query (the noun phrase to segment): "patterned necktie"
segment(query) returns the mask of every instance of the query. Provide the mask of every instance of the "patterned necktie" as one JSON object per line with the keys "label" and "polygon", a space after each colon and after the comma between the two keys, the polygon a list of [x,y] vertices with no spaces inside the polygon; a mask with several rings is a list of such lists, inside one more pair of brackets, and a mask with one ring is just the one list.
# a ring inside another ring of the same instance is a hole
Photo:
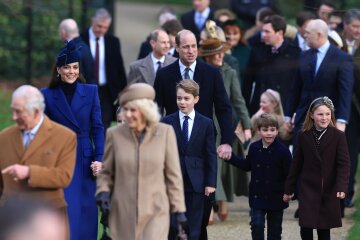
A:
{"label": "patterned necktie", "polygon": [[184,142],[185,147],[188,143],[188,122],[189,116],[184,116],[184,118],[182,130],[184,141]]}
{"label": "patterned necktie", "polygon": [[99,84],[99,38],[96,38],[95,56],[94,59],[94,77],[97,84]]}
{"label": "patterned necktie", "polygon": [[188,68],[185,68],[184,80],[185,79],[190,79],[190,75],[189,74],[190,68],[186,67]]}
{"label": "patterned necktie", "polygon": [[158,66],[156,72],[160,69],[162,68],[162,63],[163,62],[159,61],[157,63]]}

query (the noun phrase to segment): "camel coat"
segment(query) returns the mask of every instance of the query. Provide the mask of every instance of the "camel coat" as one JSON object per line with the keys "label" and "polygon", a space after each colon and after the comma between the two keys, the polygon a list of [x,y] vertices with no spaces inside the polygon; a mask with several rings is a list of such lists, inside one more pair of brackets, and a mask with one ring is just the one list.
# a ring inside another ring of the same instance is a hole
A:
{"label": "camel coat", "polygon": [[290,194],[294,193],[298,182],[299,216],[299,225],[302,227],[317,229],[328,229],[337,227],[341,227],[340,200],[336,196],[336,192],[347,192],[348,186],[350,164],[347,145],[344,133],[333,127],[328,127],[321,140],[319,150],[316,149],[315,142],[311,131],[299,132],[294,157],[285,185],[285,193]]}
{"label": "camel coat", "polygon": [[103,169],[100,173],[97,179],[97,194],[101,192],[111,192],[111,204],[109,220],[110,234],[112,239],[121,240],[151,240],[155,239],[159,240],[163,240],[167,239],[169,227],[169,220],[170,212],[185,212],[184,193],[178,151],[175,134],[172,127],[162,123],[158,123],[151,127],[147,127],[142,141],[139,143],[136,137],[127,125],[117,126],[108,129],[107,131],[105,151],[103,161]]}
{"label": "camel coat", "polygon": [[15,125],[3,130],[0,134],[0,170],[14,164],[22,164],[30,167],[30,176],[28,180],[24,180],[14,181],[10,175],[0,175],[0,206],[9,198],[16,196],[21,196],[41,199],[55,207],[61,209],[66,207],[66,202],[64,198],[63,188],[69,185],[72,178],[75,164],[76,154],[76,136],[71,130],[50,120],[48,117],[44,116],[43,122],[27,150],[23,146],[22,132]]}

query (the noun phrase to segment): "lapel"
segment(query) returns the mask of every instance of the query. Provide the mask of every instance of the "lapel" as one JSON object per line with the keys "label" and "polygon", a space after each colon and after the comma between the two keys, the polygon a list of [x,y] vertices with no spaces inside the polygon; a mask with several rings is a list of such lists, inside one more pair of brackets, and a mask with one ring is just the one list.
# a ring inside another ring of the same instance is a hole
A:
{"label": "lapel", "polygon": [[172,115],[170,121],[171,119],[171,125],[173,126],[176,136],[178,145],[181,152],[184,152],[185,148],[184,144],[184,140],[180,123],[179,112],[177,111]]}
{"label": "lapel", "polygon": [[194,78],[193,76],[195,82],[196,81],[199,85],[201,90],[201,83],[203,79],[204,75],[204,71],[203,71],[205,63],[201,62],[201,60],[197,59],[196,65],[195,67]]}
{"label": "lapel", "polygon": [[[79,113],[81,109],[86,103],[86,95],[84,85],[78,83],[71,103],[71,107],[72,113]],[[74,117],[74,124],[78,125],[76,126],[78,127],[80,126],[77,120],[76,119],[75,115],[73,115]]]}
{"label": "lapel", "polygon": [[21,159],[21,164],[24,164],[39,148],[43,148],[45,143],[51,135],[49,134],[52,128],[52,124],[48,117],[44,115],[44,120],[34,138],[29,146],[29,147],[25,152]]}
{"label": "lapel", "polygon": [[21,159],[24,154],[25,151],[23,143],[23,138],[21,130],[17,129],[15,130],[15,134],[11,134],[10,137],[10,141],[13,143],[15,151],[17,155],[17,159]]}
{"label": "lapel", "polygon": [[321,157],[318,150],[317,149],[315,143],[316,145],[314,138],[313,140],[313,135],[312,130],[310,130],[305,133],[305,137],[307,141],[309,144],[308,148],[310,152],[313,152],[315,157],[321,162]]}
{"label": "lapel", "polygon": [[188,145],[193,144],[195,138],[198,133],[199,129],[201,128],[200,121],[201,120],[198,113],[196,111],[195,113],[195,117],[193,121],[193,125],[191,133],[189,140]]}
{"label": "lapel", "polygon": [[325,72],[326,72],[326,69],[328,69],[330,62],[335,60],[332,56],[334,52],[333,46],[331,44],[321,64],[320,65],[316,75],[315,78],[314,82],[317,82],[319,77]]}
{"label": "lapel", "polygon": [[[65,95],[62,90],[61,87],[53,88],[54,94],[53,96],[55,105],[57,107],[59,111],[63,113],[64,117],[69,120],[71,124],[73,124],[75,128],[79,128],[78,122],[77,121],[74,115],[72,110],[67,101]],[[73,97],[72,103],[76,101],[75,98],[76,93],[78,90],[78,86]]]}
{"label": "lapel", "polygon": [[334,139],[334,132],[332,127],[328,127],[328,128],[324,134],[321,139],[321,142],[319,151],[320,157],[322,156],[324,151],[329,147],[332,147],[331,140],[332,139]]}
{"label": "lapel", "polygon": [[152,60],[151,57],[151,53],[146,57],[145,56],[144,60],[141,65],[140,64],[139,70],[141,73],[146,82],[152,85],[153,85],[154,82],[153,81],[155,78],[155,73]]}

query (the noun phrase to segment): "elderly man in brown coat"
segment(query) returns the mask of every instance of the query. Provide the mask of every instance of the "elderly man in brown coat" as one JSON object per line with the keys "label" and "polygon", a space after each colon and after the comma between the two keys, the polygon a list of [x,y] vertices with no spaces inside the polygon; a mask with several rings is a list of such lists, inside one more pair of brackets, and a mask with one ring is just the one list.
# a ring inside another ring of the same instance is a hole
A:
{"label": "elderly man in brown coat", "polygon": [[52,121],[47,117],[43,113],[45,105],[43,97],[39,90],[34,87],[28,85],[24,85],[15,90],[12,96],[11,108],[12,110],[12,117],[16,124],[0,132],[0,169],[2,174],[0,176],[0,206],[4,204],[9,198],[13,197],[39,199],[50,204],[62,213],[66,222],[66,203],[64,197],[63,189],[70,183],[73,173],[75,163],[76,145],[76,141],[75,134],[70,130]]}

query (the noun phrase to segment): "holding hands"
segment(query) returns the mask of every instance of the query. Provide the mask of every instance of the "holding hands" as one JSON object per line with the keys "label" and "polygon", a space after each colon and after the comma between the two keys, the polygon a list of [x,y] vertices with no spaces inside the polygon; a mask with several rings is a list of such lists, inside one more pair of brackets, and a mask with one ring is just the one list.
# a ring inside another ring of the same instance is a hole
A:
{"label": "holding hands", "polygon": [[223,145],[219,145],[217,149],[217,153],[220,159],[221,158],[227,160],[229,160],[231,157],[232,151],[232,147],[228,144],[221,144]]}
{"label": "holding hands", "polygon": [[208,196],[212,193],[215,192],[216,189],[212,187],[208,186],[206,187],[205,188],[205,195]]}
{"label": "holding hands", "polygon": [[91,169],[93,173],[93,176],[97,176],[101,170],[102,166],[102,162],[98,161],[93,161],[90,166]]}
{"label": "holding hands", "polygon": [[283,200],[284,202],[288,202],[293,199],[294,195],[294,193],[292,194],[288,195],[290,194],[284,194],[283,196]]}

